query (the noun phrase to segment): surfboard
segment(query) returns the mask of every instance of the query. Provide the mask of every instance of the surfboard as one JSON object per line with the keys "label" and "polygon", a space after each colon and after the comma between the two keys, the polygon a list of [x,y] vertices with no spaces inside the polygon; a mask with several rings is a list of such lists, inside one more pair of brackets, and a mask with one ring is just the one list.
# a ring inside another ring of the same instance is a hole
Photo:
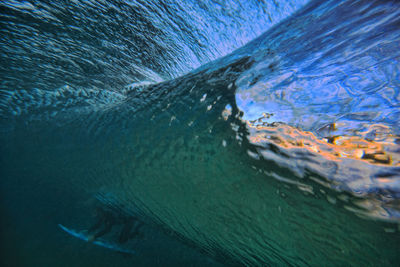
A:
{"label": "surfboard", "polygon": [[[94,244],[115,251],[123,253],[131,254],[135,254],[137,252],[131,249],[123,248],[116,243],[114,242],[107,241],[101,238],[98,238],[92,242],[90,242]],[[85,231],[79,231],[79,232],[73,229],[68,228],[61,224],[58,224],[59,227],[67,233],[75,237],[84,241],[88,242],[89,236],[87,232]]]}

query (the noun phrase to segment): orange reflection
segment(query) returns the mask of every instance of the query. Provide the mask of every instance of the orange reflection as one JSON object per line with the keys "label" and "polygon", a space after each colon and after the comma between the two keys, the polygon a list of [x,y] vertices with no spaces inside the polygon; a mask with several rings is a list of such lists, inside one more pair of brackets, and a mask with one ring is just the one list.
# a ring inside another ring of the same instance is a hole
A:
{"label": "orange reflection", "polygon": [[[277,145],[279,147],[287,149],[300,148],[305,149],[313,153],[317,153],[323,156],[327,159],[335,161],[339,161],[343,158],[348,158],[360,160],[373,164],[383,165],[400,166],[400,157],[399,153],[395,153],[396,149],[390,149],[397,145],[394,142],[394,136],[386,135],[387,138],[383,141],[378,141],[368,140],[359,136],[332,136],[321,138],[317,138],[312,132],[304,131],[282,123],[276,123],[257,125],[257,121],[245,121],[250,132],[249,141],[254,144],[259,145],[270,143]],[[336,126],[332,124],[330,128],[334,130]]]}

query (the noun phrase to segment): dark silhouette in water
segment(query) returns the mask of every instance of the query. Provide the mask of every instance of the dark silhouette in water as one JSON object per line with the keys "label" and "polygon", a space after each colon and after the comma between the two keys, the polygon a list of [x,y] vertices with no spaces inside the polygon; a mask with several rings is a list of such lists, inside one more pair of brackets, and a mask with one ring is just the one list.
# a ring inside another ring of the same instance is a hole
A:
{"label": "dark silhouette in water", "polygon": [[114,225],[122,225],[122,229],[119,235],[118,242],[122,244],[122,243],[126,243],[129,239],[139,236],[139,230],[142,226],[137,220],[137,219],[131,216],[127,216],[122,214],[117,214],[111,210],[100,207],[96,207],[96,222],[93,226],[89,228],[88,233],[91,234],[88,239],[88,242],[92,242],[98,238],[103,236],[111,231]]}
{"label": "dark silhouette in water", "polygon": [[127,217],[125,216],[121,219],[123,219],[123,227],[120,233],[118,241],[121,244],[125,243],[130,239],[137,237],[141,237],[142,233],[139,231],[142,227],[143,225],[135,218],[131,216]]}
{"label": "dark silhouette in water", "polygon": [[88,232],[91,233],[99,229],[103,226],[103,229],[89,236],[88,241],[92,242],[96,239],[108,233],[112,230],[113,225],[117,224],[116,223],[116,218],[112,211],[104,209],[100,207],[96,207],[96,213],[95,215],[97,219],[96,223],[91,227],[89,228]]}

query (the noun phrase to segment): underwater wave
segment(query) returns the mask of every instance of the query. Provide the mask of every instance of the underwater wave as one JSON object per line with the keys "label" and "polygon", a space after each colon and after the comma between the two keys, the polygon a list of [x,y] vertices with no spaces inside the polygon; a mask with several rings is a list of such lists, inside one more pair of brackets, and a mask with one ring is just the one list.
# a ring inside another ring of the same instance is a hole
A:
{"label": "underwater wave", "polygon": [[[312,1],[308,3],[242,2],[209,2],[202,4],[142,3],[138,1],[116,4],[104,3],[101,16],[92,2],[71,7],[9,3],[3,6],[2,16],[9,34],[17,35],[12,27],[20,28],[12,21],[24,11],[30,14],[23,19],[35,21],[37,28],[43,23],[54,24],[53,33],[59,33],[68,17],[65,10],[79,16],[84,22],[74,19],[67,27],[66,36],[57,37],[65,49],[75,48],[73,52],[62,51],[58,56],[77,68],[69,69],[51,55],[59,48],[54,41],[55,35],[48,39],[50,43],[43,54],[51,58],[37,58],[16,46],[33,46],[35,41],[9,38],[2,57],[3,66],[0,99],[2,153],[12,155],[4,162],[18,162],[22,158],[30,161],[32,173],[46,173],[66,191],[75,191],[98,197],[106,205],[112,205],[174,234],[177,238],[226,263],[251,266],[274,265],[320,265],[325,262],[341,265],[396,265],[400,260],[397,252],[400,216],[400,82],[400,4],[394,1]],[[128,29],[140,29],[130,36]],[[31,35],[36,40],[48,37]],[[104,40],[115,42],[106,47]],[[86,72],[79,60],[85,61]],[[139,61],[132,63],[133,54]],[[135,21],[135,25],[124,22]]]}
{"label": "underwater wave", "polygon": [[65,85],[117,90],[128,84],[145,80],[154,82],[177,77],[201,65],[231,52],[254,38],[292,13],[307,2],[306,0],[290,1],[186,1],[170,0],[166,1],[154,0],[150,1],[90,1],[80,2],[60,1],[56,3],[49,1],[5,1],[0,4],[1,42],[0,72],[2,76],[1,89],[9,90],[38,88],[44,90],[52,90]]}

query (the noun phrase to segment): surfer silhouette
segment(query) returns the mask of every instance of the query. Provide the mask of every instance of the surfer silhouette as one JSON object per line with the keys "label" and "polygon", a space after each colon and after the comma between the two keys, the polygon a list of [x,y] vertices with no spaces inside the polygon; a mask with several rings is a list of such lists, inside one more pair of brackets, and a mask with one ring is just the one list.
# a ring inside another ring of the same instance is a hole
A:
{"label": "surfer silhouette", "polygon": [[[116,219],[112,211],[104,209],[100,207],[96,207],[96,216],[97,220],[95,224],[88,230],[88,233],[92,233],[89,237],[88,238],[88,242],[92,242],[96,239],[110,232],[113,226],[116,222]],[[103,225],[103,229],[95,233],[94,234],[93,232],[101,228]]]}
{"label": "surfer silhouette", "polygon": [[136,237],[140,235],[139,229],[143,226],[140,223],[135,217],[122,215],[118,216],[112,211],[101,207],[96,207],[96,222],[93,226],[89,228],[88,233],[90,234],[88,237],[88,242],[92,242],[98,238],[112,231],[113,226],[117,224],[122,224],[122,228],[118,238],[118,242],[122,244],[126,242],[130,239]]}
{"label": "surfer silhouette", "polygon": [[118,242],[122,244],[123,243],[127,242],[130,239],[138,236],[139,234],[139,230],[142,225],[133,217],[124,217],[123,220],[123,226],[121,232],[119,236]]}

